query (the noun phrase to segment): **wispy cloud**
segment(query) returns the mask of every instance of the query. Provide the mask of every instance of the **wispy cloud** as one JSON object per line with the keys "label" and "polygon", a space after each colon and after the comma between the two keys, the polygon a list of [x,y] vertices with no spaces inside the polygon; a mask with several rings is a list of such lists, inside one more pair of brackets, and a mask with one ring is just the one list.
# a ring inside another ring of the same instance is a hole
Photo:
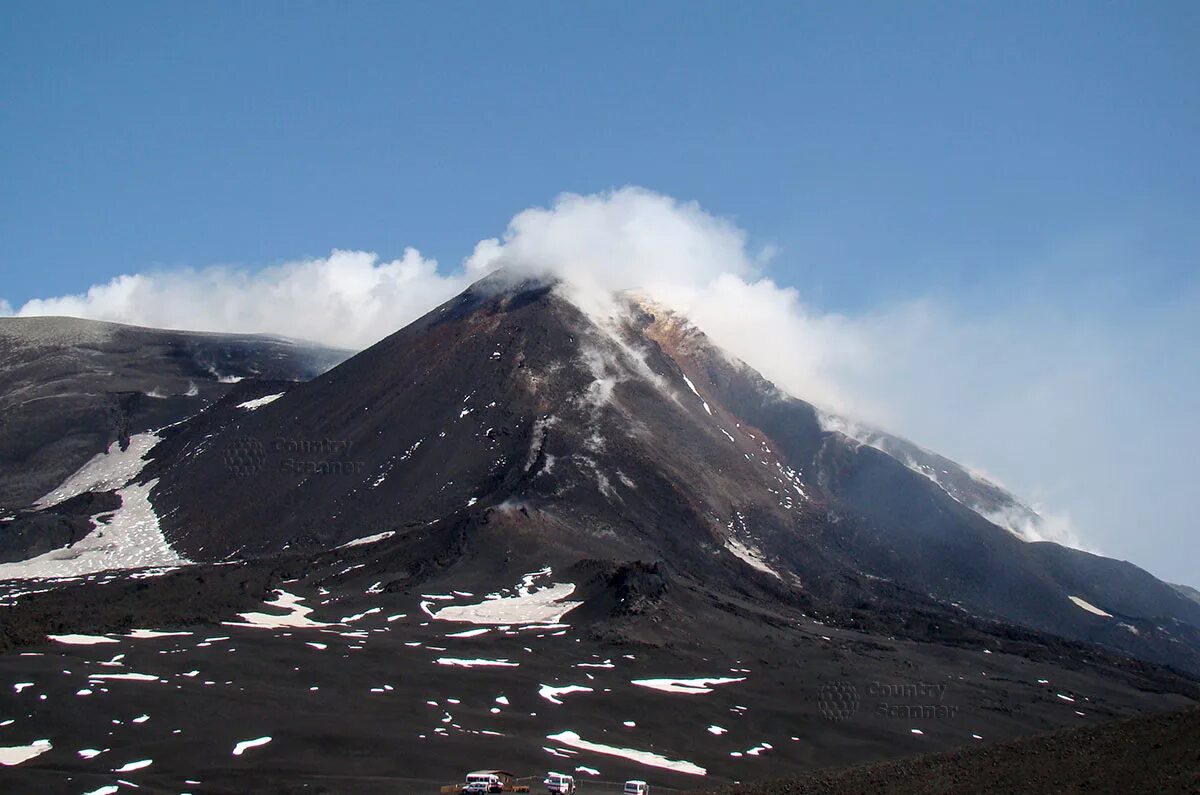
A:
{"label": "wispy cloud", "polygon": [[372,252],[334,250],[328,257],[290,262],[254,271],[224,267],[162,271],[123,275],[88,289],[86,293],[30,301],[17,310],[16,315],[67,315],[148,326],[213,331],[272,333],[358,349],[384,337],[466,286],[464,274],[440,274],[437,264],[410,247],[399,260],[384,261]]}

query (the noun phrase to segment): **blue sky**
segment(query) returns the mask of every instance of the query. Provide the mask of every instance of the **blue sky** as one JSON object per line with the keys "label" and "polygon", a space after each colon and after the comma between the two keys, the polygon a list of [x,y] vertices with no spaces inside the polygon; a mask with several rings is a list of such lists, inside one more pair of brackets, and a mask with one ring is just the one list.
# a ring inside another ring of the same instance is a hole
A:
{"label": "blue sky", "polygon": [[[124,274],[229,264],[251,270],[348,248],[398,259],[409,245],[455,270],[481,238],[500,235],[514,214],[568,191],[587,195],[632,184],[699,205],[746,231],[750,251],[777,248],[763,271],[819,315],[851,317],[862,326],[916,304],[936,307],[922,333],[982,340],[974,353],[939,349],[947,370],[914,359],[912,380],[858,379],[897,430],[985,469],[1021,491],[1064,507],[1099,548],[1192,583],[1200,552],[1178,458],[1161,450],[1200,442],[1190,407],[1200,380],[1194,351],[1200,259],[1200,46],[1200,5],[1193,3],[675,3],[215,3],[6,3],[0,30],[0,297],[18,309],[31,299],[75,294]],[[1120,507],[1148,496],[1165,506],[1132,532],[1138,513]],[[1004,384],[1025,379],[1033,385],[1008,401]],[[1137,442],[1096,446],[1101,432]],[[983,417],[991,430],[955,431]]]}
{"label": "blue sky", "polygon": [[182,3],[7,3],[0,47],[3,296],[12,302],[75,291],[115,274],[156,264],[264,263],[351,246],[393,255],[412,244],[445,263],[458,262],[477,238],[498,232],[513,213],[567,190],[586,193],[631,182],[701,203],[783,250],[772,271],[832,307],[857,307],[896,294],[977,289],[1060,248],[1116,229],[1146,238],[1148,290],[1166,289],[1195,263],[1198,189],[1200,7],[1193,4],[866,4],[848,14],[840,4],[653,3],[629,9],[600,4],[429,4],[229,3],[200,10]]}

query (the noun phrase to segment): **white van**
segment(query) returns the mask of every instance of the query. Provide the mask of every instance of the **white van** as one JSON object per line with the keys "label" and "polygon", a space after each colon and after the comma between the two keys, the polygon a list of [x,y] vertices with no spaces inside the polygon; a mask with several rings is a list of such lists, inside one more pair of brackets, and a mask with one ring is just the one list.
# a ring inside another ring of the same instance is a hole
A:
{"label": "white van", "polygon": [[625,782],[623,790],[623,795],[648,795],[650,788],[646,782],[641,780],[630,780]]}
{"label": "white van", "polygon": [[571,776],[559,773],[551,772],[547,776],[544,782],[548,792],[552,795],[573,795],[576,789],[575,779]]}
{"label": "white van", "polygon": [[466,775],[464,792],[473,795],[484,795],[488,793],[498,793],[502,791],[502,783],[500,777],[493,772],[485,771],[477,771]]}

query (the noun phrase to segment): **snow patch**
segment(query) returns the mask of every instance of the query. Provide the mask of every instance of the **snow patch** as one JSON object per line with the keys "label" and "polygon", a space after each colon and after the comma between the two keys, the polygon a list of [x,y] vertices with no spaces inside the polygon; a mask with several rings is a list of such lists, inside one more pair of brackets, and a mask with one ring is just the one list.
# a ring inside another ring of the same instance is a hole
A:
{"label": "snow patch", "polygon": [[693,383],[686,374],[680,373],[689,388],[697,397],[701,399],[701,402],[706,412],[711,416],[713,413],[707,402],[705,402]]}
{"label": "snow patch", "polygon": [[474,629],[466,630],[460,632],[447,634],[445,638],[466,638],[475,637],[489,632],[491,630],[487,628],[478,628]]}
{"label": "snow patch", "polygon": [[272,741],[272,737],[267,736],[259,738],[237,742],[231,753],[235,756],[241,756],[247,750],[253,748],[262,746]]}
{"label": "snow patch", "polygon": [[249,410],[253,410],[269,404],[284,396],[285,393],[277,393],[246,401],[237,405],[237,408]]}
{"label": "snow patch", "polygon": [[505,659],[496,660],[484,659],[472,659],[450,658],[443,657],[435,660],[436,664],[448,666],[469,668],[474,667],[518,667],[519,663],[509,661]]}
{"label": "snow patch", "polygon": [[54,550],[24,561],[0,564],[0,579],[65,578],[109,570],[166,567],[190,562],[172,550],[163,535],[148,496],[158,481],[153,480],[145,484],[130,484],[119,490],[122,505],[112,513],[107,524],[97,524],[89,534],[73,545]]}
{"label": "snow patch", "polygon": [[194,633],[183,631],[161,631],[145,629],[135,629],[126,635],[126,637],[137,639],[152,639],[165,637],[182,636],[189,636]]}
{"label": "snow patch", "polygon": [[303,598],[282,590],[275,590],[278,595],[277,599],[264,603],[269,606],[287,610],[286,614],[282,615],[254,612],[238,614],[245,622],[222,622],[226,625],[272,629],[289,628],[321,628],[331,626],[327,623],[318,622],[306,617],[313,612],[313,608],[301,604]]}
{"label": "snow patch", "polygon": [[1112,615],[1097,607],[1077,596],[1069,596],[1069,599],[1077,606],[1084,610],[1099,616],[1112,619]]}
{"label": "snow patch", "polygon": [[549,568],[524,576],[516,594],[511,596],[496,596],[474,604],[450,605],[435,611],[426,608],[426,612],[432,617],[439,620],[495,625],[532,624],[558,624],[563,616],[582,603],[562,601],[574,592],[575,586],[570,583],[555,583],[540,589],[535,587],[533,580],[551,575]]}
{"label": "snow patch", "polygon": [[755,569],[763,572],[782,580],[781,576],[768,565],[762,552],[755,546],[743,542],[731,536],[726,539],[726,548],[737,557]]}
{"label": "snow patch", "polygon": [[66,634],[64,635],[46,635],[50,640],[69,645],[92,645],[119,642],[114,639],[102,636],[75,634]]}
{"label": "snow patch", "polygon": [[715,686],[745,681],[745,677],[731,678],[716,678],[674,679],[668,678],[631,680],[633,685],[645,687],[670,693],[689,694],[703,694],[712,692],[712,687]]}
{"label": "snow patch", "polygon": [[346,616],[341,619],[339,623],[352,623],[360,620],[370,615],[382,612],[382,608],[377,606],[362,612]]}
{"label": "snow patch", "polygon": [[370,544],[392,537],[396,531],[385,531],[372,535],[366,536],[352,540],[341,545],[337,548],[341,549]]}
{"label": "snow patch", "polygon": [[113,770],[113,772],[122,773],[132,772],[146,768],[153,764],[153,759],[146,759],[127,763],[121,767]]}
{"label": "snow patch", "polygon": [[643,765],[691,775],[706,775],[706,769],[688,761],[673,760],[652,752],[610,746],[583,740],[575,731],[566,731],[546,737],[551,740],[573,748],[600,754],[620,757]]}
{"label": "snow patch", "polygon": [[7,766],[15,766],[34,758],[52,749],[52,743],[46,739],[39,739],[28,745],[20,746],[0,747],[0,764]]}
{"label": "snow patch", "polygon": [[114,441],[104,453],[97,454],[93,457],[55,489],[35,502],[34,507],[41,509],[51,507],[75,496],[91,491],[110,491],[123,487],[141,472],[146,456],[159,440],[158,435],[152,432],[132,435],[125,450],[121,450],[118,442]]}
{"label": "snow patch", "polygon": [[544,684],[540,686],[539,695],[554,704],[560,705],[564,702],[558,697],[574,693],[589,692],[594,692],[592,687],[577,685],[569,685],[558,687]]}
{"label": "snow patch", "polygon": [[87,678],[91,681],[118,680],[123,681],[131,681],[154,682],[160,681],[159,677],[154,675],[138,673],[124,673],[120,674],[89,674]]}

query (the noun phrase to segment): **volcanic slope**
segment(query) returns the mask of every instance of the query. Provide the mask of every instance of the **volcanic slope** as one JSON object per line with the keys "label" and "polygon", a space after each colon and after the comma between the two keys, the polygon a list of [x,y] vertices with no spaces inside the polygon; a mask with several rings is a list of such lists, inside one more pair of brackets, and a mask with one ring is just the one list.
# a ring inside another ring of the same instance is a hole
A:
{"label": "volcanic slope", "polygon": [[989,521],[949,491],[890,454],[825,428],[813,406],[783,394],[750,368],[724,354],[680,317],[628,296],[616,296],[607,313],[583,313],[561,285],[506,282],[503,274],[490,278],[349,361],[253,412],[236,412],[227,424],[193,423],[168,431],[147,474],[160,479],[152,495],[170,545],[193,561],[273,554],[286,548],[327,549],[370,532],[408,533],[460,514],[486,519],[493,510],[512,516],[511,544],[536,543],[558,567],[586,558],[665,561],[695,576],[736,583],[748,567],[764,574],[783,588],[852,605],[871,602],[897,588],[931,596],[958,609],[1105,646],[1200,673],[1200,606],[1133,565],[1042,542],[1029,542]]}
{"label": "volcanic slope", "polygon": [[0,317],[0,507],[21,508],[43,496],[93,456],[105,452],[114,441],[124,448],[131,435],[161,427],[191,416],[244,380],[305,380],[346,359],[349,353],[275,337],[161,330],[66,317]]}
{"label": "volcanic slope", "polygon": [[[84,551],[136,565],[148,537],[180,560],[152,569],[90,571],[55,580],[28,571],[0,589],[0,785],[13,791],[88,792],[129,782],[152,791],[428,792],[474,768],[502,767],[533,778],[560,769],[586,781],[642,778],[663,789],[756,780],[996,741],[1138,713],[1185,707],[1200,700],[1195,678],[1100,647],[998,621],[997,611],[957,606],[909,572],[908,553],[880,554],[885,531],[913,544],[915,526],[947,513],[935,531],[986,536],[1011,565],[1037,571],[1019,552],[1034,547],[979,517],[899,461],[822,427],[811,406],[781,395],[746,366],[725,357],[680,319],[628,296],[589,316],[561,287],[493,276],[370,349],[311,381],[254,395],[228,394],[185,422],[158,431],[135,460],[91,462],[49,492],[63,497],[105,472],[97,491],[84,489],[56,505],[96,522],[105,542]],[[877,507],[861,506],[855,477],[887,487]],[[154,533],[134,534],[122,511],[136,502]],[[885,524],[891,506],[909,511],[903,523]]]}
{"label": "volcanic slope", "polygon": [[[780,391],[749,367],[721,352],[685,319],[645,302],[639,327],[667,353],[713,406],[722,405],[770,443],[775,453],[799,472],[808,490],[824,503],[825,544],[846,551],[857,573],[872,579],[884,579],[930,596],[963,611],[1106,646],[1123,653],[1200,672],[1200,613],[1186,595],[1132,564],[1031,538],[1019,530],[1036,527],[1040,519],[1014,496],[951,461],[897,437],[870,431],[871,445],[843,434],[812,406]],[[763,546],[782,556],[798,550],[786,536]]]}

